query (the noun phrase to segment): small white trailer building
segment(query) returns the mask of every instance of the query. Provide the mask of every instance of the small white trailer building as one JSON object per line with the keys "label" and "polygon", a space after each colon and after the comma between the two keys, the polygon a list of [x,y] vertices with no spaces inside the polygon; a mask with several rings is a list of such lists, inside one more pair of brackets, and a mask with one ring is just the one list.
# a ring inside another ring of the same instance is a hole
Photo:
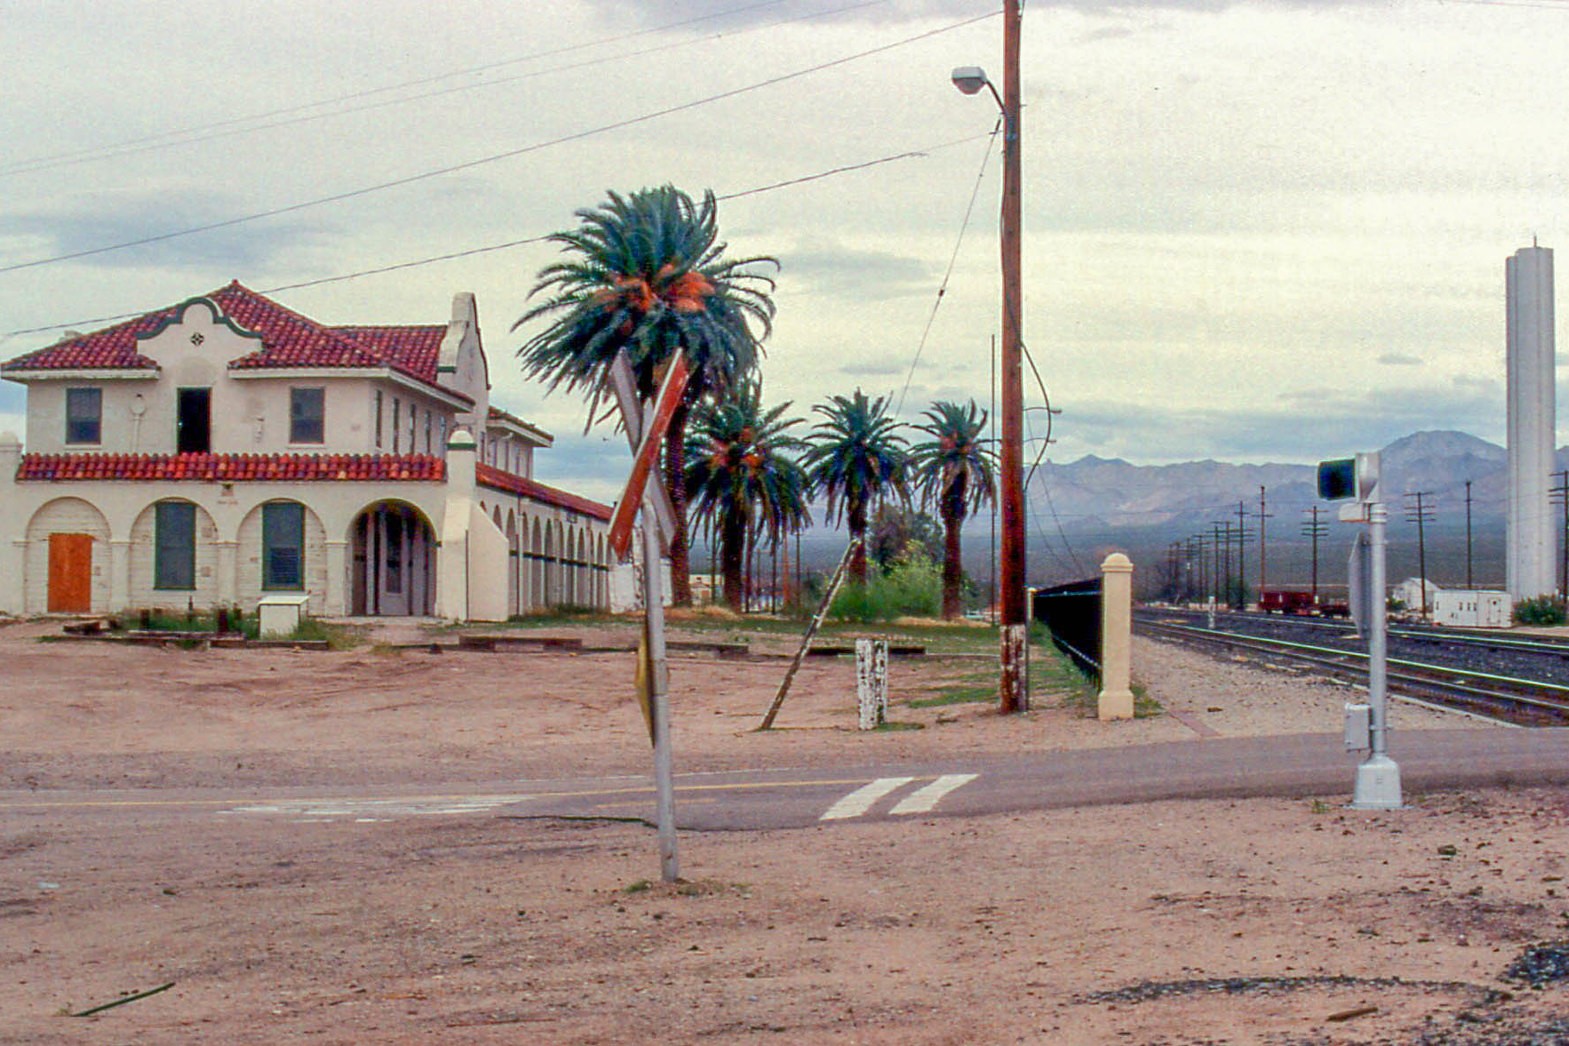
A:
{"label": "small white trailer building", "polygon": [[1435,624],[1464,627],[1493,628],[1509,628],[1512,622],[1512,602],[1507,592],[1490,590],[1446,590],[1438,591],[1433,597],[1432,617]]}

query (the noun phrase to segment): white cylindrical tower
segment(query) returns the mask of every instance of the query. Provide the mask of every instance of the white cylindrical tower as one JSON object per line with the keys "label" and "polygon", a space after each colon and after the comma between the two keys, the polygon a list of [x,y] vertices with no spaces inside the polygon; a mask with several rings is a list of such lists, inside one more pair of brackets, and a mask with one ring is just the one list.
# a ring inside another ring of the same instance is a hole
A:
{"label": "white cylindrical tower", "polygon": [[1555,543],[1550,497],[1556,422],[1553,250],[1534,246],[1520,249],[1506,261],[1507,333],[1507,430],[1509,463],[1507,521],[1507,589],[1515,601],[1556,592]]}

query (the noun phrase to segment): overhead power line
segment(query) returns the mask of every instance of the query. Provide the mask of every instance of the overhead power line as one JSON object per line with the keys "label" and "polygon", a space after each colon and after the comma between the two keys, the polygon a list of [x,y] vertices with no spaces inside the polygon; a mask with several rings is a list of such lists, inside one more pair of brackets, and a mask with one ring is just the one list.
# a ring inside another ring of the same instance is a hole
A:
{"label": "overhead power line", "polygon": [[469,76],[508,66],[621,42],[775,5],[784,0],[760,0],[737,8],[655,26],[610,38],[558,47],[443,73],[237,117],[179,128],[130,139],[108,145],[31,158],[0,165],[0,173],[10,173],[14,170],[85,158],[102,151],[132,150],[128,148],[235,126],[304,112],[309,110]]}
{"label": "overhead power line", "polygon": [[372,194],[475,168],[559,145],[650,122],[669,115],[694,109],[834,68],[956,30],[997,16],[998,12],[993,11],[859,52],[694,100],[513,149],[360,188],[219,221],[132,240],[1,266],[0,273],[12,272],[169,240],[235,226]]}
{"label": "overhead power line", "polygon": [[[270,294],[312,287],[428,265],[548,241],[552,234],[541,234],[357,271],[265,288],[259,293]],[[987,138],[989,134],[979,134],[915,150],[905,151],[858,163],[843,165],[812,174],[717,196],[720,201],[733,200],[809,183],[841,174],[859,171],[902,160],[927,157],[930,153]],[[7,331],[2,337],[8,338],[68,328],[77,328],[126,319],[144,314],[138,311]]]}
{"label": "overhead power line", "polygon": [[[307,112],[328,105],[387,93],[407,87],[429,84],[463,75],[457,72],[344,96],[328,101],[307,103],[257,116],[222,121],[185,131],[172,131],[125,143],[10,164],[0,164],[0,177],[41,171],[211,141],[376,110],[454,94],[489,88],[641,57],[718,40],[746,32],[765,30],[882,4],[889,0],[862,0],[856,3],[788,18],[740,30],[727,31],[589,59],[580,62],[407,95],[321,112]],[[487,70],[532,59],[577,50],[599,44],[582,44],[478,67],[470,72]],[[670,24],[666,29],[720,17],[712,15]],[[778,3],[783,0],[770,0],[726,14]],[[614,39],[623,40],[657,31],[647,30]]]}

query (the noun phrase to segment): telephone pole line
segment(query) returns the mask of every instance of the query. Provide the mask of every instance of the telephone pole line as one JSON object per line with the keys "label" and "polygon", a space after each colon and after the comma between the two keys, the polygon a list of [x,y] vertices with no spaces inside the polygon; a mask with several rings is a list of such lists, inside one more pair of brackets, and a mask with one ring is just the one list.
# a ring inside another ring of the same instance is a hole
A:
{"label": "telephone pole line", "polygon": [[1425,565],[1425,524],[1433,520],[1433,509],[1431,503],[1425,503],[1423,499],[1433,497],[1433,492],[1419,492],[1407,492],[1404,497],[1408,499],[1414,499],[1414,503],[1408,503],[1406,520],[1417,524],[1419,549],[1419,585],[1421,593],[1421,615],[1425,620],[1428,615],[1427,584]]}
{"label": "telephone pole line", "polygon": [[1473,571],[1472,540],[1472,480],[1468,479],[1465,483],[1466,552],[1466,590],[1474,591]]}
{"label": "telephone pole line", "polygon": [[1327,534],[1327,523],[1320,521],[1321,509],[1316,505],[1304,511],[1310,514],[1310,519],[1302,524],[1302,534],[1311,538],[1312,558],[1312,597],[1315,607],[1318,602],[1318,589],[1319,539]]}
{"label": "telephone pole line", "polygon": [[1258,593],[1261,601],[1264,591],[1267,586],[1266,555],[1266,520],[1273,517],[1266,511],[1266,487],[1262,485],[1259,488],[1259,509],[1258,513],[1259,527],[1258,531],[1259,541],[1259,580]]}
{"label": "telephone pole line", "polygon": [[1561,554],[1561,574],[1560,597],[1569,601],[1569,469],[1551,474],[1559,479],[1559,485],[1551,489],[1552,500],[1564,506],[1562,533],[1560,538]]}
{"label": "telephone pole line", "polygon": [[1245,543],[1247,536],[1245,524],[1248,514],[1245,502],[1239,499],[1236,513],[1238,524],[1236,532],[1238,549],[1238,583],[1236,597],[1238,610],[1246,610],[1247,581],[1245,563]]}

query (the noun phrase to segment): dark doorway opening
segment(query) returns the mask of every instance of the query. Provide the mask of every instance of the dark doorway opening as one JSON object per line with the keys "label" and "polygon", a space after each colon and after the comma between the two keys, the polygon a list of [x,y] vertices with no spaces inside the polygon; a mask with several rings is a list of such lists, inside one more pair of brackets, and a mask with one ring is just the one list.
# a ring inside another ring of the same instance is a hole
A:
{"label": "dark doorway opening", "polygon": [[178,454],[206,454],[211,452],[211,388],[179,388],[178,393],[177,450]]}

